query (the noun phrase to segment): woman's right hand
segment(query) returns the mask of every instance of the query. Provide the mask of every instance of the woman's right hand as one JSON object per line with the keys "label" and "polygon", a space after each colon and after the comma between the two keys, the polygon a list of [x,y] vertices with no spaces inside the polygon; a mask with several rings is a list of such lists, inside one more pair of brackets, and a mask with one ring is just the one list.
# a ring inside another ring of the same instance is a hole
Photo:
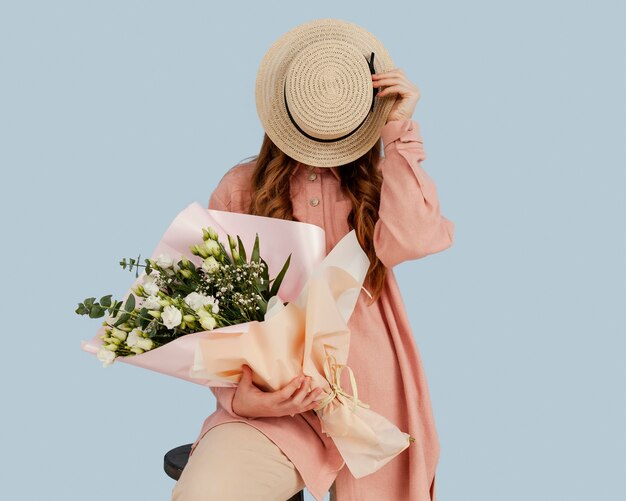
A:
{"label": "woman's right hand", "polygon": [[322,393],[322,388],[316,388],[309,392],[311,378],[302,374],[297,376],[279,390],[266,392],[258,388],[252,381],[252,369],[244,364],[242,368],[243,373],[234,395],[232,403],[232,409],[238,415],[251,418],[258,417],[277,417],[289,415],[293,417],[296,413],[301,413],[316,408],[321,402],[316,400]]}

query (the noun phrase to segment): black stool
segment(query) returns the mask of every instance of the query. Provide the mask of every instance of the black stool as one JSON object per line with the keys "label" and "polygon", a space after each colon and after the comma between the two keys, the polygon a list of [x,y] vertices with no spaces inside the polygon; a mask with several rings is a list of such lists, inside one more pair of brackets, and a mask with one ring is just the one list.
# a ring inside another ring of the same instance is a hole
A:
{"label": "black stool", "polygon": [[[169,477],[177,481],[180,477],[183,470],[187,463],[191,449],[192,444],[187,444],[175,448],[167,452],[164,457],[164,470]],[[303,491],[301,491],[286,501],[304,501],[304,496]]]}

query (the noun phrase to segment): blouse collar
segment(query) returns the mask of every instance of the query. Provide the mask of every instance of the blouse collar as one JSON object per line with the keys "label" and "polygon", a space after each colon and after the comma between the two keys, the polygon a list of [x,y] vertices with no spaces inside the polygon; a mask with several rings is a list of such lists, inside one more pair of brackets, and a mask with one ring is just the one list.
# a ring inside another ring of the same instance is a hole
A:
{"label": "blouse collar", "polygon": [[308,168],[312,172],[319,172],[323,169],[330,170],[335,177],[340,181],[342,180],[338,171],[338,167],[313,167],[311,168],[299,162],[297,162],[296,166],[293,170],[290,175],[291,176],[295,175],[300,169]]}

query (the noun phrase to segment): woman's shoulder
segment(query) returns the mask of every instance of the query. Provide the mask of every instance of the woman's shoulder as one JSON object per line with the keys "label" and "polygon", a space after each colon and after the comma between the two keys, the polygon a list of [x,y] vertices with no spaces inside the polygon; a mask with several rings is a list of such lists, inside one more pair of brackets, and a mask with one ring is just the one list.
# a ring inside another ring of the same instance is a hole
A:
{"label": "woman's shoulder", "polygon": [[256,159],[245,161],[243,161],[235,165],[227,170],[220,181],[220,185],[222,184],[228,188],[229,193],[232,193],[236,191],[251,191],[251,179],[256,163]]}
{"label": "woman's shoulder", "polygon": [[249,201],[251,194],[252,186],[251,179],[256,163],[256,159],[247,161],[243,161],[233,166],[225,172],[213,191],[209,205],[211,207],[223,207],[227,210],[235,212],[243,212]]}

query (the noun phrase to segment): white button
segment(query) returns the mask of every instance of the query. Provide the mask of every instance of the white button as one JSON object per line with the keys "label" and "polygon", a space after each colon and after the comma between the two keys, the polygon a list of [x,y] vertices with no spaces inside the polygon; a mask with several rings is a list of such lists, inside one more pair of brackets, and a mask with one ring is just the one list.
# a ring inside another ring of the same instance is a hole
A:
{"label": "white button", "polygon": [[318,198],[314,197],[310,199],[310,204],[315,207],[316,206],[320,203],[319,202]]}
{"label": "white button", "polygon": [[317,174],[313,172],[310,173],[312,174],[309,174],[308,178],[310,181],[314,181],[317,177]]}

